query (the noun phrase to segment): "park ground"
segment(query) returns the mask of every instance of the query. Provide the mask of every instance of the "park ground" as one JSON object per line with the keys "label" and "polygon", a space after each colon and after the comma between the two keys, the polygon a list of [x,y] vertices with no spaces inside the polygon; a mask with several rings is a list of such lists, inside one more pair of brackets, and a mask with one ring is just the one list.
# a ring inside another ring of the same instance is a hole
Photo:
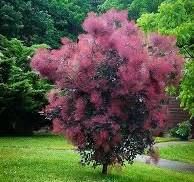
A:
{"label": "park ground", "polygon": [[[81,166],[79,162],[80,159],[78,154],[72,150],[75,148],[61,136],[45,135],[36,135],[32,137],[0,137],[0,182],[52,182],[92,182],[98,181],[109,182],[161,182],[194,182],[194,173],[190,172],[183,172],[167,169],[157,167],[157,166],[136,162],[132,165],[125,164],[127,165],[124,167],[116,166],[109,168],[109,174],[106,176],[101,175],[101,168],[94,169],[90,166]],[[170,138],[156,138],[156,142],[165,142],[167,143],[160,148],[160,155],[162,159],[166,159],[184,162],[194,165],[194,141],[184,143],[176,141],[171,145],[166,144],[170,141],[178,139]]]}

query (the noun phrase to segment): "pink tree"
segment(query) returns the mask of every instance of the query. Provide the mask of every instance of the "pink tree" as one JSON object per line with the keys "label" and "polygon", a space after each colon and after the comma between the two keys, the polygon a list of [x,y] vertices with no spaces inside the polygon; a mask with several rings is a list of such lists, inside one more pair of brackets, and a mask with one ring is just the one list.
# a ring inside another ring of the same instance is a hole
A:
{"label": "pink tree", "polygon": [[146,37],[133,22],[129,22],[127,12],[123,11],[110,10],[106,13],[99,16],[91,12],[83,23],[83,28],[86,33],[80,35],[77,42],[73,42],[66,38],[62,38],[62,45],[60,49],[54,50],[40,49],[33,58],[31,64],[32,68],[42,75],[50,80],[54,83],[55,87],[48,95],[49,104],[44,110],[47,117],[53,120],[53,131],[62,133],[77,146],[82,158],[81,162],[84,164],[103,165],[102,173],[107,174],[107,166],[117,163],[123,165],[125,160],[131,163],[137,154],[142,154],[146,148],[151,150],[153,145],[152,132],[156,128],[165,126],[166,122],[161,103],[165,98],[165,87],[178,84],[181,74],[183,60],[177,51],[175,38],[153,34]]}

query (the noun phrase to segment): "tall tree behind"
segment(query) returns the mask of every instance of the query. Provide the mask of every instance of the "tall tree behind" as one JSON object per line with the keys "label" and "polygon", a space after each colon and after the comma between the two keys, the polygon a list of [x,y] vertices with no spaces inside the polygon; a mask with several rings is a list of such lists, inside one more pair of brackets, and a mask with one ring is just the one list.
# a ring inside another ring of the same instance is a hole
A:
{"label": "tall tree behind", "polygon": [[[193,31],[194,33],[194,23],[193,19],[194,3],[192,0],[173,0],[169,1],[164,1],[159,8],[157,13],[150,13],[144,14],[139,18],[137,22],[142,29],[147,32],[159,32],[163,34],[169,35],[173,35],[177,37],[177,42],[178,46],[182,48],[183,53],[193,55],[193,50],[194,36]],[[184,48],[186,48],[190,50],[190,52],[185,52]]]}
{"label": "tall tree behind", "polygon": [[72,38],[75,38],[77,34],[82,30],[80,25],[87,13],[90,9],[90,4],[85,1],[82,2],[78,0],[65,1],[63,0],[25,0],[27,1],[19,0],[2,0],[0,3],[0,33],[10,38],[14,37],[18,39],[23,40],[29,45],[43,43],[45,43],[53,47],[57,47],[60,41],[60,37],[65,36]]}
{"label": "tall tree behind", "polygon": [[128,15],[131,20],[135,20],[139,18],[141,15],[142,14],[146,12],[156,12],[158,8],[158,6],[165,0],[106,0],[105,2],[98,6],[100,12],[101,11],[103,12],[108,10],[109,9],[113,8],[121,10],[126,9],[128,10]]}
{"label": "tall tree behind", "polygon": [[45,81],[40,79],[30,70],[29,66],[29,62],[30,56],[32,56],[37,47],[44,47],[39,45],[27,47],[22,44],[22,42],[16,39],[6,40],[8,39],[0,35],[0,134],[31,134],[34,128],[38,128],[43,125],[43,126],[49,122],[42,118],[37,113],[46,102],[45,97],[44,98],[46,92],[51,86]]}

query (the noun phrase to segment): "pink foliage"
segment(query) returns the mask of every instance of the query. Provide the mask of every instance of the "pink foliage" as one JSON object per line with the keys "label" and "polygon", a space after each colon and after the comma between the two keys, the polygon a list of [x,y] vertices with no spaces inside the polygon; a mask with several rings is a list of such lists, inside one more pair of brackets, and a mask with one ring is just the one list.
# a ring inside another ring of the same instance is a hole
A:
{"label": "pink foliage", "polygon": [[162,51],[167,52],[172,51],[172,49],[174,49],[176,45],[176,38],[171,36],[164,36],[157,34],[153,34],[150,39],[150,40],[154,47],[158,48],[158,51]]}
{"label": "pink foliage", "polygon": [[81,120],[82,118],[83,116],[84,118],[85,105],[85,101],[84,103],[83,97],[82,99],[81,97],[77,99],[75,105],[75,120]]}
{"label": "pink foliage", "polygon": [[56,118],[54,119],[53,120],[53,132],[56,133],[60,133],[58,134],[63,133],[64,129],[63,125],[60,119]]}
{"label": "pink foliage", "polygon": [[68,138],[76,145],[80,145],[78,146],[83,147],[85,142],[85,138],[82,131],[81,132],[81,128],[78,126],[76,127],[72,127],[65,130],[65,133]]}
{"label": "pink foliage", "polygon": [[98,92],[97,91],[93,91],[91,94],[91,99],[90,99],[93,104],[95,104],[96,107],[99,107],[102,103],[101,94]]}

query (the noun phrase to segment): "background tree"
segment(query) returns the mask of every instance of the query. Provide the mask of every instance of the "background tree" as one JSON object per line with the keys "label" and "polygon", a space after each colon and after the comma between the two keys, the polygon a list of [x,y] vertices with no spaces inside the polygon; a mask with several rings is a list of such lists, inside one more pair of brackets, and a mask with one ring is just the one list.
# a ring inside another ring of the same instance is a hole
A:
{"label": "background tree", "polygon": [[113,8],[116,9],[120,10],[127,9],[132,2],[134,0],[106,0],[100,5],[99,6],[99,10],[103,12],[107,11],[108,10]]}
{"label": "background tree", "polygon": [[144,35],[135,24],[128,21],[128,16],[126,11],[118,12],[115,9],[99,16],[91,12],[83,24],[83,28],[87,33],[79,35],[79,40],[77,44],[64,37],[62,41],[63,45],[60,49],[54,50],[40,49],[33,58],[31,64],[32,68],[55,84],[56,89],[51,91],[48,96],[49,104],[45,109],[45,113],[47,117],[53,120],[54,131],[63,133],[77,146],[82,158],[82,164],[103,165],[102,173],[107,174],[107,166],[117,163],[123,165],[126,159],[131,164],[137,154],[142,154],[146,148],[151,149],[153,144],[153,140],[151,134],[152,129],[165,126],[165,118],[161,104],[162,100],[165,99],[165,87],[169,85],[176,85],[180,79],[183,60],[175,46],[176,42],[173,37],[162,36],[155,34],[147,38]]}
{"label": "background tree", "polygon": [[53,47],[57,47],[60,41],[60,37],[67,36],[74,39],[81,30],[81,26],[80,25],[87,13],[90,9],[90,5],[88,1],[73,0],[69,1],[61,0],[25,0],[27,1],[19,0],[2,0],[0,3],[0,33],[9,38],[17,38],[21,40],[24,40],[26,44],[30,45],[34,44],[45,43]]}
{"label": "background tree", "polygon": [[47,90],[51,88],[46,81],[39,79],[36,74],[31,71],[29,67],[29,60],[35,50],[39,47],[43,47],[43,45],[36,45],[31,47],[27,47],[23,45],[21,41],[14,39],[9,40],[2,36],[0,36],[0,119],[0,134],[32,134],[33,129],[37,129],[42,126],[49,123],[37,113],[44,104],[47,104],[44,96]]}
{"label": "background tree", "polygon": [[158,6],[165,0],[106,0],[100,5],[99,6],[99,10],[103,12],[108,10],[112,8],[118,9],[119,10],[123,10],[127,9],[128,11],[128,15],[131,20],[135,20],[139,18],[142,14],[147,12],[148,13],[155,12],[158,10]]}
{"label": "background tree", "polygon": [[184,76],[181,82],[179,90],[179,97],[181,101],[181,106],[185,108],[191,114],[191,118],[193,118],[194,116],[194,61],[187,61],[187,63],[185,65]]}
{"label": "background tree", "polygon": [[158,8],[160,5],[164,0],[133,0],[128,9],[129,15],[130,18],[136,20],[144,13],[148,13],[157,12]]}
{"label": "background tree", "polygon": [[163,34],[169,35],[173,35],[177,37],[177,43],[180,48],[185,48],[181,51],[185,54],[185,49],[186,47],[187,48],[192,56],[193,58],[193,45],[194,37],[193,30],[194,32],[193,12],[194,4],[192,0],[173,0],[171,1],[164,1],[159,8],[157,13],[145,14],[143,14],[137,21],[141,28],[142,27],[144,31],[149,32],[159,32]]}

